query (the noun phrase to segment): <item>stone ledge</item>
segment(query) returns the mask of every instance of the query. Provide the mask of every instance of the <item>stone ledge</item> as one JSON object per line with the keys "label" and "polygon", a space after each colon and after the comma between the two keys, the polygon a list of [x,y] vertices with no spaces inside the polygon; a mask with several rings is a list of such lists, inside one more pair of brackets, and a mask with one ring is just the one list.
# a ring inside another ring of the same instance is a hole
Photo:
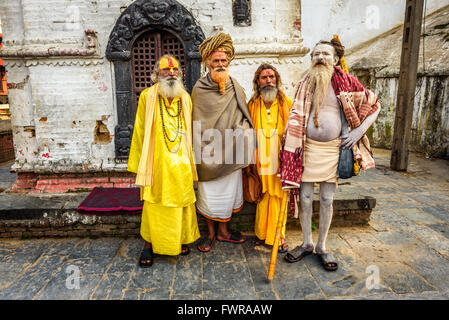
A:
{"label": "stone ledge", "polygon": [[[138,236],[140,231],[140,214],[108,216],[90,216],[78,214],[76,209],[81,201],[87,196],[88,192],[80,193],[50,194],[0,194],[0,238],[60,237],[88,237],[111,236]],[[366,196],[362,196],[352,193],[340,191],[336,193],[334,200],[334,214],[332,226],[337,227],[348,227],[364,225],[368,224],[371,212],[376,204],[376,199]],[[252,231],[254,227],[256,204],[246,202],[244,207],[240,213],[234,215],[231,221],[231,228],[243,231]],[[314,210],[313,219],[317,222],[319,218],[319,202],[318,195],[315,195],[313,206]],[[287,223],[287,228],[300,228],[299,219],[293,219],[289,217]],[[198,219],[201,230],[207,230],[205,218],[198,214]]]}
{"label": "stone ledge", "polygon": [[109,187],[126,188],[135,187],[135,174],[128,172],[114,173],[113,175],[102,172],[80,173],[53,173],[41,174],[30,172],[31,173],[18,172],[17,179],[8,193],[15,193],[30,194],[34,193],[47,194],[51,195],[65,193],[78,193],[90,191],[95,187],[100,187],[111,188]]}

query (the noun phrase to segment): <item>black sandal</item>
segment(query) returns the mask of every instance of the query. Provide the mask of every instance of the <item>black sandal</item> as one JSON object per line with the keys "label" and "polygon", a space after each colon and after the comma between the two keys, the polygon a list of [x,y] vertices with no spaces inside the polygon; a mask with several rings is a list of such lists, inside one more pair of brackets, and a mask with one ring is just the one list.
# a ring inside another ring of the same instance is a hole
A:
{"label": "black sandal", "polygon": [[284,257],[284,258],[287,262],[292,263],[297,262],[304,258],[304,257],[313,253],[313,247],[310,251],[301,246],[297,246],[296,248],[287,253]]}
{"label": "black sandal", "polygon": [[[325,270],[330,271],[336,271],[338,268],[338,264],[336,261],[335,257],[330,253],[316,253],[316,254],[319,258],[321,263]],[[331,266],[332,263],[335,266]]]}
{"label": "black sandal", "polygon": [[288,252],[289,248],[289,247],[286,240],[282,238],[281,243],[279,246],[278,252],[280,253],[284,253]]}
{"label": "black sandal", "polygon": [[256,236],[254,240],[253,239],[253,243],[255,246],[259,246],[264,244],[265,242],[265,240],[260,239]]}
{"label": "black sandal", "polygon": [[[139,266],[143,268],[147,268],[152,266],[153,262],[153,257],[154,257],[153,253],[152,248],[144,248],[141,253],[139,260]],[[147,261],[145,260],[150,260],[150,262],[148,263],[142,261]]]}
{"label": "black sandal", "polygon": [[181,251],[180,255],[183,256],[187,256],[190,252],[190,248],[186,245],[182,245],[181,250]]}

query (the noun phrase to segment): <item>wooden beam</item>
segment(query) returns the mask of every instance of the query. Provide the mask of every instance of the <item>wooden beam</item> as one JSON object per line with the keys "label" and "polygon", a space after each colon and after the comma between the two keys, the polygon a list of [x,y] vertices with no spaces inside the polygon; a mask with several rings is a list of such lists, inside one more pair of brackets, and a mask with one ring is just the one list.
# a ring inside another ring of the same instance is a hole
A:
{"label": "wooden beam", "polygon": [[399,78],[399,82],[397,98],[391,159],[389,164],[393,170],[402,171],[406,171],[408,166],[409,146],[415,94],[417,75],[418,60],[422,20],[424,0],[407,0],[405,8],[405,13],[401,60]]}

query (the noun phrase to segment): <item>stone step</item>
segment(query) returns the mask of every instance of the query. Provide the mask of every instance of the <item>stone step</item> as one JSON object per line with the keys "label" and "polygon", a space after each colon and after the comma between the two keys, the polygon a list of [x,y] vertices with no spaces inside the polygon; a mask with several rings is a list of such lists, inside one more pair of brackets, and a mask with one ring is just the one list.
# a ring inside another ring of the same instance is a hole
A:
{"label": "stone step", "polygon": [[[78,214],[77,207],[89,193],[83,192],[79,193],[43,194],[16,194],[0,193],[0,238],[54,237],[83,236],[119,236],[138,235],[140,230],[140,214],[129,214],[110,216],[90,216]],[[363,195],[347,190],[343,187],[339,187],[334,197],[334,202],[333,206],[334,214],[332,226],[344,227],[358,225],[367,225],[372,210],[376,204],[376,199],[372,197]],[[243,231],[252,231],[254,227],[256,204],[252,203],[246,203],[240,213],[234,215],[231,221],[231,228]],[[319,219],[319,196],[316,190],[313,206],[313,218],[316,223]],[[289,214],[286,228],[296,228],[300,226],[299,219],[292,219]],[[201,230],[206,230],[206,220],[199,214],[198,219]]]}

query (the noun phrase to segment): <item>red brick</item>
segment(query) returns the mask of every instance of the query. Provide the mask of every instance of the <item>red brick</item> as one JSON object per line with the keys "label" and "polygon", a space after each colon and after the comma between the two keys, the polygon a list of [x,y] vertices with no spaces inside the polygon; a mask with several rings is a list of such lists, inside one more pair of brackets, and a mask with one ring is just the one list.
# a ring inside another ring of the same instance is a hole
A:
{"label": "red brick", "polygon": [[115,183],[120,183],[118,184],[122,183],[126,184],[127,183],[133,183],[135,180],[135,178],[127,178],[119,177],[121,178],[115,177],[111,177],[109,178],[110,182]]}
{"label": "red brick", "polygon": [[36,177],[35,173],[31,173],[27,172],[29,173],[18,173],[18,179],[29,178],[36,178]]}
{"label": "red brick", "polygon": [[48,221],[36,221],[31,223],[31,227],[36,228],[45,228],[50,226],[50,222]]}
{"label": "red brick", "polygon": [[51,184],[51,179],[39,179],[38,181],[37,179],[36,186],[36,187],[39,186],[51,185],[52,183]]}
{"label": "red brick", "polygon": [[32,231],[32,236],[35,237],[44,237],[45,233],[42,231]]}
{"label": "red brick", "polygon": [[28,186],[33,187],[36,185],[36,181],[20,180],[16,180],[14,185],[20,187],[22,187],[23,188]]}
{"label": "red brick", "polygon": [[54,230],[50,230],[52,231],[46,231],[44,232],[45,236],[49,236],[51,237],[58,236],[59,232]]}
{"label": "red brick", "polygon": [[67,236],[72,237],[83,237],[88,235],[87,231],[76,230],[74,231],[69,231],[67,232]]}
{"label": "red brick", "polygon": [[21,232],[26,231],[26,228],[22,227],[11,227],[6,229],[8,229],[8,231],[13,232]]}
{"label": "red brick", "polygon": [[91,236],[94,237],[98,237],[103,236],[101,235],[105,232],[98,230],[91,230],[90,233]]}
{"label": "red brick", "polygon": [[101,187],[99,186],[107,188],[113,187],[113,184],[111,183],[104,183],[100,185],[98,184],[87,184],[80,187],[83,188],[87,188],[91,190],[92,189],[95,187]]}
{"label": "red brick", "polygon": [[108,184],[109,182],[109,178],[107,177],[103,177],[99,178],[93,177],[94,178],[90,178],[86,179],[88,184]]}
{"label": "red brick", "polygon": [[10,190],[10,192],[15,193],[27,193],[35,189],[31,187],[32,188],[27,188],[15,187]]}
{"label": "red brick", "polygon": [[47,186],[43,189],[41,189],[45,192],[50,193],[64,193],[68,191],[68,187],[65,185],[51,185]]}
{"label": "red brick", "polygon": [[131,188],[131,184],[129,183],[114,183],[113,187],[114,186],[116,188]]}

